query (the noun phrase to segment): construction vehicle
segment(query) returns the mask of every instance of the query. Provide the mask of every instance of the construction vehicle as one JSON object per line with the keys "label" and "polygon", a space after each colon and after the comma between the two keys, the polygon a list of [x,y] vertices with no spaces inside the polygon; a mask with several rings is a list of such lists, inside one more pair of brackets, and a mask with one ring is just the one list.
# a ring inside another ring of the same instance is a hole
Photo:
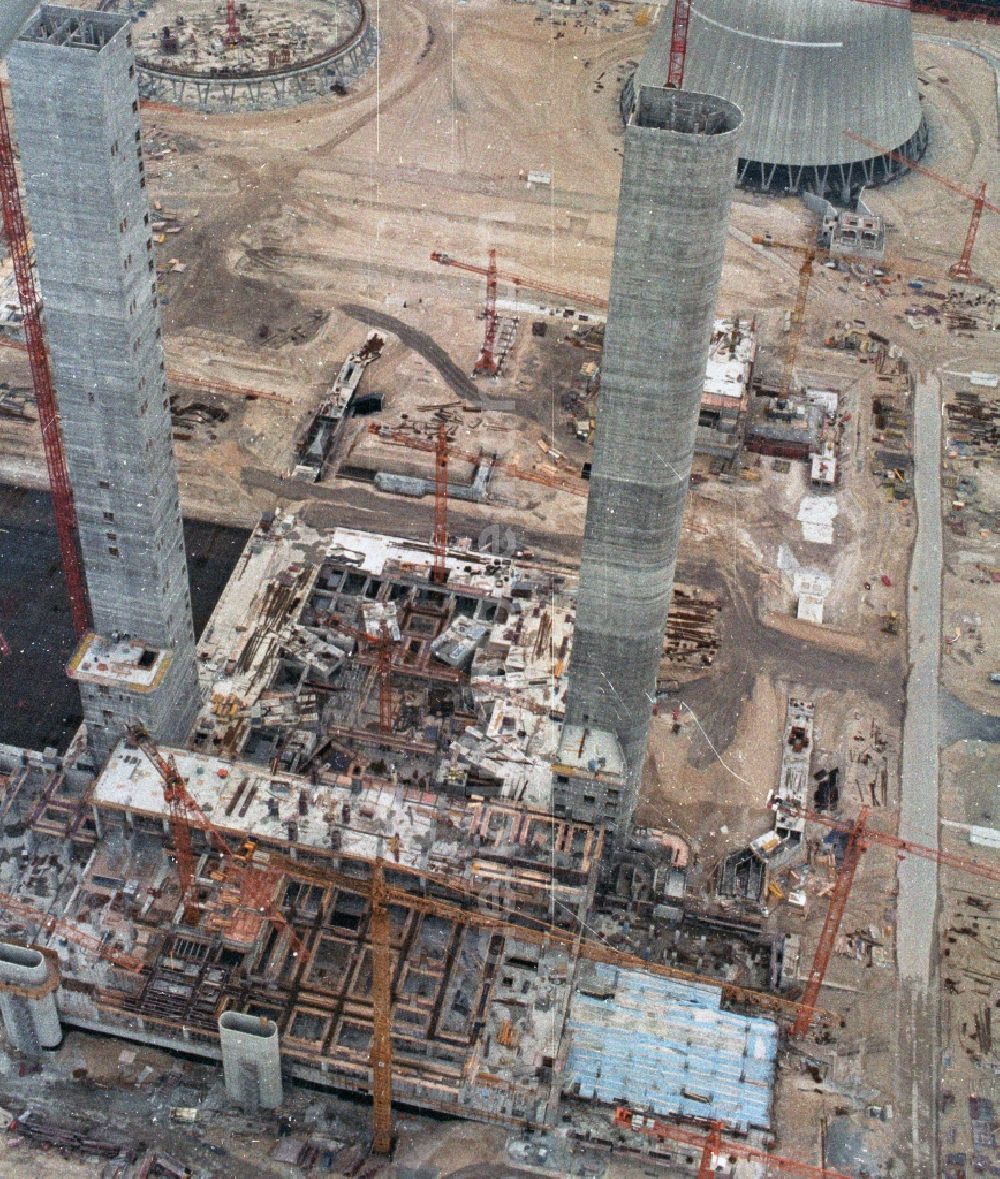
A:
{"label": "construction vehicle", "polygon": [[[970,192],[950,179],[922,164],[914,161],[894,150],[889,149],[848,129],[845,134],[848,138],[861,143],[873,150],[889,156],[909,169],[933,179],[944,187],[971,202],[973,206],[969,225],[960,258],[948,270],[952,278],[963,280],[972,280],[971,258],[980,222],[984,209],[1000,215],[1000,207],[986,199],[987,183],[982,182],[977,193]],[[885,2],[885,0],[871,0],[871,2]]]}
{"label": "construction vehicle", "polygon": [[870,808],[862,807],[854,823],[848,823],[780,800],[775,807],[788,815],[817,823],[848,835],[842,860],[830,897],[830,903],[796,1018],[791,1031],[792,1038],[800,1038],[808,1032],[815,1014],[815,1005],[821,990],[856,872],[863,854],[869,845],[876,844],[891,848],[899,854],[916,855],[955,869],[993,881],[1000,881],[1000,868],[906,840],[888,833],[868,828]]}
{"label": "construction vehicle", "polygon": [[705,1135],[689,1127],[667,1122],[625,1107],[617,1107],[614,1124],[620,1129],[642,1134],[658,1140],[701,1150],[698,1179],[708,1179],[715,1176],[722,1165],[742,1160],[763,1165],[771,1172],[803,1176],[807,1179],[851,1179],[844,1174],[831,1168],[804,1163],[755,1148],[746,1143],[722,1137],[723,1123],[712,1122]]}

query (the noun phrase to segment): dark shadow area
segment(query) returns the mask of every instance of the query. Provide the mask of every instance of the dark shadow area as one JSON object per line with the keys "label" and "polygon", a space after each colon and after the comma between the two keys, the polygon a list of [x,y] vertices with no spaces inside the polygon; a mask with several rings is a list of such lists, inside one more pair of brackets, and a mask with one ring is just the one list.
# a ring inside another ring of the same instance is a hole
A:
{"label": "dark shadow area", "polygon": [[[37,749],[51,746],[63,750],[81,719],[78,693],[63,671],[74,646],[49,494],[0,485],[0,630],[11,650],[8,657],[0,650],[0,742]],[[200,635],[244,547],[248,532],[188,519],[184,527],[196,635]]]}

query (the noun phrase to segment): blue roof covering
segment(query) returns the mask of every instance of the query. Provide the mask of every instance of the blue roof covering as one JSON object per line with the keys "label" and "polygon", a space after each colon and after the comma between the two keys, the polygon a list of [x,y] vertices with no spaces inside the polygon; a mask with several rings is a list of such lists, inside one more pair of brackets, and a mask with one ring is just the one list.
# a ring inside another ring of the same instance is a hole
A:
{"label": "blue roof covering", "polygon": [[[568,1022],[570,1045],[563,1084],[564,1091],[578,1085],[579,1096],[611,1104],[622,1103],[663,1116],[681,1115],[718,1120],[744,1133],[749,1127],[769,1128],[778,1039],[775,1022],[720,1010],[721,990],[708,985],[691,984],[596,963],[572,999]],[[614,994],[607,998],[585,993],[590,990],[599,993],[613,989]]]}

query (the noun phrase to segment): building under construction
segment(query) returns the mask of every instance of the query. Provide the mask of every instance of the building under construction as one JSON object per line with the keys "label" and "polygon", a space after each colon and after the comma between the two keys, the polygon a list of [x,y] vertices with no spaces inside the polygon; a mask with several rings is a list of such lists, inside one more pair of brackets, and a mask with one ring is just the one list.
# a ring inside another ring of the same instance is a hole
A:
{"label": "building under construction", "polygon": [[[736,10],[723,0],[709,0],[691,6],[684,69],[684,88],[718,94],[742,108],[745,117],[738,173],[740,186],[773,192],[810,191],[844,204],[853,201],[862,187],[883,183],[905,173],[907,159],[919,160],[927,146],[927,129],[921,109],[913,51],[910,11],[907,6],[825,0],[820,2],[769,0]],[[647,51],[622,96],[623,113],[630,113],[642,85],[664,85],[671,57],[672,4],[665,8]],[[884,151],[849,136],[860,135]]]}
{"label": "building under construction", "polygon": [[[129,22],[119,15],[43,7],[11,53],[11,70],[49,337],[93,621],[69,667],[85,699],[86,729],[63,759],[3,748],[0,1004],[8,1037],[27,1056],[58,1043],[65,1024],[222,1059],[229,1095],[250,1108],[281,1103],[282,1074],[374,1096],[376,1150],[390,1146],[389,1101],[518,1126],[571,1125],[577,1137],[608,1144],[619,1140],[622,1109],[697,1120],[767,1140],[783,1000],[769,993],[782,952],[756,929],[690,911],[682,841],[633,826],[696,430],[737,156],[740,110],[714,96],[643,88],[628,130],[587,535],[579,582],[448,542],[446,453],[437,454],[437,526],[427,544],[347,529],[315,530],[292,515],[268,515],[255,531],[194,652],[170,440]],[[636,388],[656,432],[640,454]],[[669,951],[656,941],[663,922],[675,928]]]}

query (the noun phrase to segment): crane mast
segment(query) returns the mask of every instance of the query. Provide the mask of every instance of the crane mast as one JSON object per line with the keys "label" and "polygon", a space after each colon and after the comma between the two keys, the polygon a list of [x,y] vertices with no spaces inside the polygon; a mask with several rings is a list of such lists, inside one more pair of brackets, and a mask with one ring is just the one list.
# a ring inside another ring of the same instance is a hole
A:
{"label": "crane mast", "polygon": [[981,217],[984,209],[1000,215],[1000,207],[986,199],[987,186],[984,181],[976,193],[970,192],[950,179],[923,164],[910,159],[897,151],[886,148],[880,144],[850,130],[846,130],[845,134],[848,138],[860,143],[881,154],[887,155],[911,170],[932,179],[957,195],[972,202],[973,208],[960,259],[951,266],[949,272],[952,278],[967,280],[972,279],[971,258]]}
{"label": "crane mast", "polygon": [[489,251],[489,262],[486,273],[487,283],[487,292],[485,310],[485,336],[482,349],[473,369],[475,375],[495,376],[498,368],[495,353],[497,330],[496,296],[497,284],[496,250],[492,247]]}
{"label": "crane mast", "polygon": [[746,1143],[722,1137],[722,1123],[712,1121],[706,1135],[690,1127],[664,1121],[622,1106],[616,1109],[615,1124],[619,1129],[626,1130],[662,1141],[672,1142],[702,1150],[698,1178],[704,1179],[717,1174],[716,1163],[721,1161],[720,1156],[760,1164],[783,1173],[811,1179],[850,1179],[846,1175],[831,1168],[804,1163],[753,1147]]}
{"label": "crane mast", "polygon": [[437,428],[435,451],[435,512],[433,541],[434,551],[434,561],[431,573],[431,581],[436,584],[443,584],[447,577],[448,506],[449,470],[449,443],[446,426],[442,423]]}
{"label": "crane mast", "polygon": [[1000,881],[1000,869],[867,827],[871,808],[863,807],[854,823],[848,824],[808,809],[781,802],[776,807],[789,815],[804,818],[848,835],[843,861],[837,875],[821,934],[796,1018],[791,1030],[792,1038],[800,1038],[807,1033],[816,1011],[816,1003],[824,981],[852,885],[862,855],[870,844],[880,844],[903,854],[913,854],[992,881]]}
{"label": "crane mast", "polygon": [[14,156],[14,145],[4,94],[0,89],[0,201],[2,205],[4,228],[10,251],[22,313],[27,352],[52,497],[57,535],[69,602],[72,625],[77,638],[81,640],[90,628],[90,613],[78,542],[76,513],[66,462],[55,394],[42,321],[42,304],[35,285],[29,243]]}

